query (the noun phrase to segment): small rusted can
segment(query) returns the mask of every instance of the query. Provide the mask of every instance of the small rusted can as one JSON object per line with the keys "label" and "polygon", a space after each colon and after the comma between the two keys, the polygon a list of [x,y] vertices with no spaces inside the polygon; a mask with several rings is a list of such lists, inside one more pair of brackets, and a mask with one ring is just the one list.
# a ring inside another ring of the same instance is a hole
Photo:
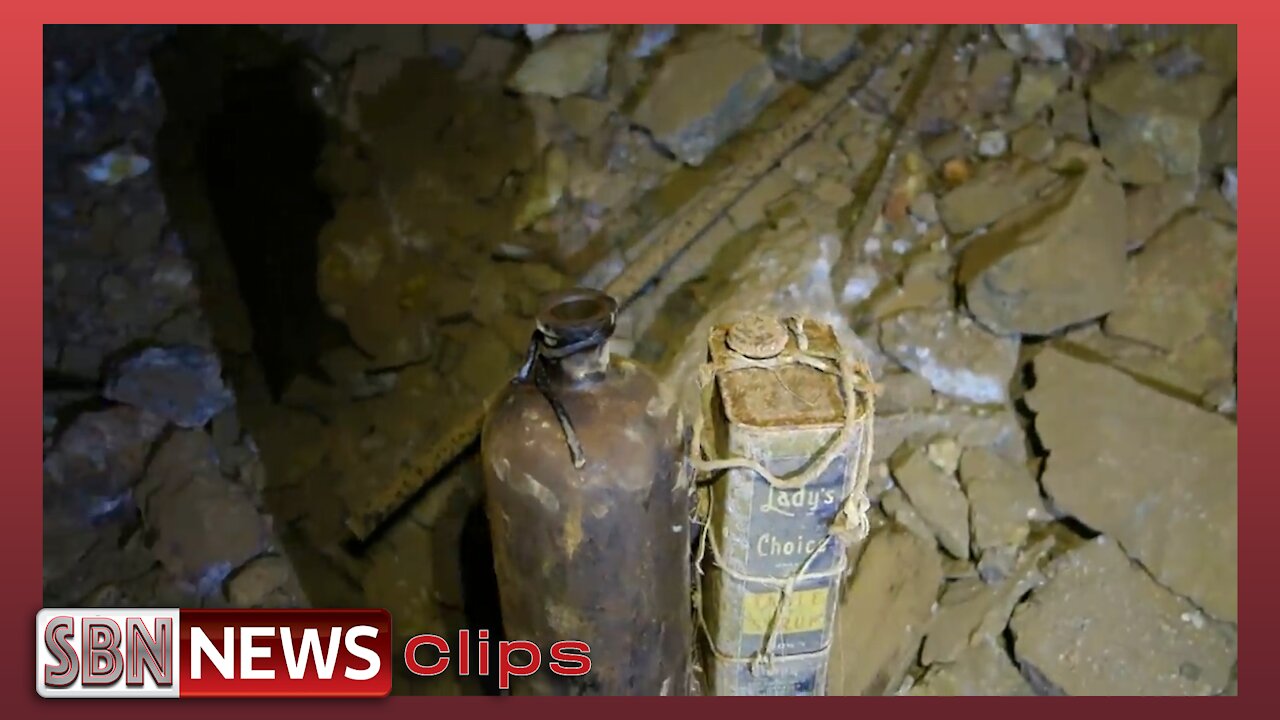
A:
{"label": "small rusted can", "polygon": [[560,677],[543,668],[533,675],[512,680],[512,694],[551,695],[683,695],[689,693],[692,637],[690,542],[691,488],[681,465],[683,447],[673,405],[661,392],[654,375],[629,359],[609,355],[609,345],[618,306],[611,297],[591,289],[575,289],[551,295],[543,302],[525,365],[489,412],[481,437],[488,510],[504,627],[507,638],[534,641],[545,655],[555,641],[574,640],[589,644],[590,671],[581,677]]}

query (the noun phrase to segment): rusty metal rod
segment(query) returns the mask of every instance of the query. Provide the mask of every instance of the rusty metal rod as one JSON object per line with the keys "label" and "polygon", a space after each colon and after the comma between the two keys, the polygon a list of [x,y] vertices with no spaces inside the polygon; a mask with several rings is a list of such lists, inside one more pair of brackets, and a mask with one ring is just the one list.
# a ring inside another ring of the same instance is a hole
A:
{"label": "rusty metal rod", "polygon": [[[776,130],[762,135],[743,161],[733,164],[682,206],[672,217],[653,228],[637,244],[645,250],[603,289],[625,308],[657,275],[694,242],[745,193],[813,131],[844,108],[851,94],[870,79],[874,71],[911,39],[915,26],[890,26],[882,29],[869,50],[851,62],[812,96]],[[505,385],[500,385],[438,439],[406,461],[380,490],[371,495],[363,507],[346,518],[347,528],[357,540],[366,541],[381,525],[478,439],[489,405],[498,397]]]}

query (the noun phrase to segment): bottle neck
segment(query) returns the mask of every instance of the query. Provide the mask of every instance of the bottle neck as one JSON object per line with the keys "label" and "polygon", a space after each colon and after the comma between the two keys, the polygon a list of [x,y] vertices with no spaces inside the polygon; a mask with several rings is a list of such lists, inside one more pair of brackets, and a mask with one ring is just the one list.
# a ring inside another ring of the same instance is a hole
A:
{"label": "bottle neck", "polygon": [[603,380],[607,372],[610,360],[609,341],[604,341],[597,346],[548,362],[551,378],[560,383],[571,385],[594,383]]}

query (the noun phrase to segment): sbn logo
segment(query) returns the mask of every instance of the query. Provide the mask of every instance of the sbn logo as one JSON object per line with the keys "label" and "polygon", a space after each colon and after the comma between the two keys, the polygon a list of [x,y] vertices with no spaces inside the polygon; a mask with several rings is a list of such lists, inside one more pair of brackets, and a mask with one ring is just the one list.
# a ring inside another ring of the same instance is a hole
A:
{"label": "sbn logo", "polygon": [[41,611],[37,617],[37,690],[43,697],[334,696],[353,697],[383,696],[390,692],[391,669],[390,615],[382,610],[272,610],[68,609]]}

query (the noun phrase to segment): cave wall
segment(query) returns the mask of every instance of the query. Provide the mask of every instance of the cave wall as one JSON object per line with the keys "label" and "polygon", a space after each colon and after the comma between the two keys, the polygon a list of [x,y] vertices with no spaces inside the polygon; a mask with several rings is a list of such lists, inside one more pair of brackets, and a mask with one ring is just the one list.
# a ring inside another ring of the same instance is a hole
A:
{"label": "cave wall", "polygon": [[44,330],[44,605],[300,607],[309,604],[263,504],[264,469],[255,444],[238,419],[235,388],[228,382],[203,302],[201,272],[188,239],[172,224],[157,160],[156,137],[165,120],[165,109],[151,62],[151,51],[174,31],[164,26],[50,26],[45,29],[43,304]]}

